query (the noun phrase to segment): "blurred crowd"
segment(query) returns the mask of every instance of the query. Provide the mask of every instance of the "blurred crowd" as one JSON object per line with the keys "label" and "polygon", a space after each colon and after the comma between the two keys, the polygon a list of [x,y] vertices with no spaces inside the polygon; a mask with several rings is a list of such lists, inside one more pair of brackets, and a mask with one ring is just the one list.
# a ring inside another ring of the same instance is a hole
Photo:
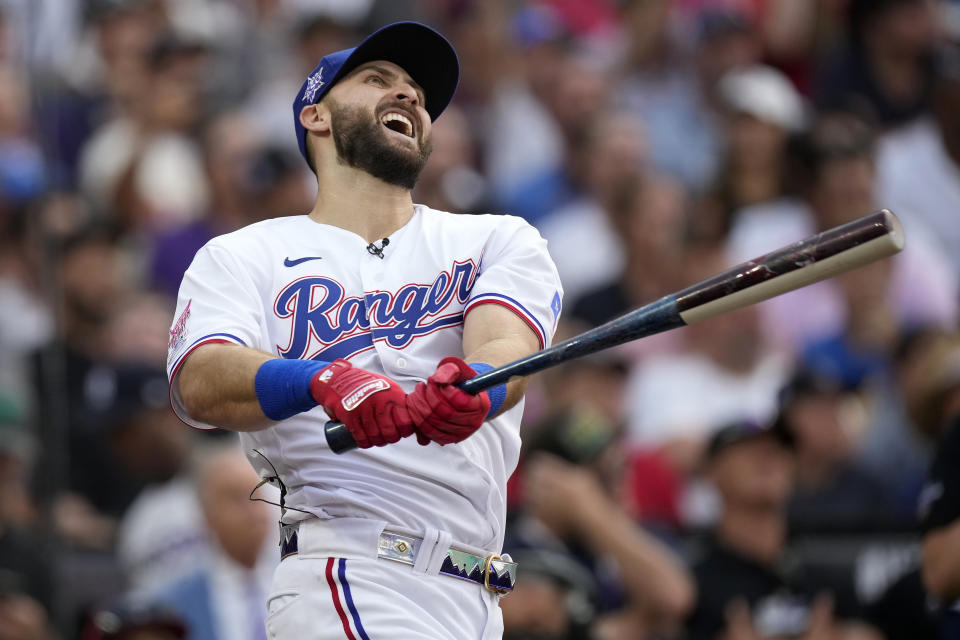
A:
{"label": "blurred crowd", "polygon": [[169,410],[164,366],[175,293],[194,252],[212,237],[264,218],[305,213],[312,206],[316,182],[298,156],[289,107],[303,79],[325,53],[351,46],[375,27],[404,18],[427,22],[451,38],[461,58],[462,76],[456,99],[434,126],[434,151],[414,192],[414,201],[461,214],[492,212],[523,216],[546,237],[566,290],[559,341],[753,257],[886,206],[898,214],[906,231],[906,249],[893,258],[743,310],[563,365],[539,375],[528,392],[522,462],[511,482],[507,550],[521,563],[518,588],[501,602],[508,640],[960,638],[960,2],[945,0],[1,0],[0,5],[0,640],[71,638],[260,640],[276,544],[274,495],[253,493],[257,480],[231,434],[193,431]]}

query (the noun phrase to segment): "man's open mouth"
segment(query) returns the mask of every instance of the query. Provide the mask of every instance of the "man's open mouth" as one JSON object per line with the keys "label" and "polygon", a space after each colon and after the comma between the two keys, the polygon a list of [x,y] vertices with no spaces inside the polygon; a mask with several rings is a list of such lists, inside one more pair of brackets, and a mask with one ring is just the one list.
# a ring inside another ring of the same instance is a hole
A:
{"label": "man's open mouth", "polygon": [[382,116],[380,120],[383,125],[392,130],[412,138],[414,137],[414,127],[412,122],[408,116],[396,111],[389,111]]}

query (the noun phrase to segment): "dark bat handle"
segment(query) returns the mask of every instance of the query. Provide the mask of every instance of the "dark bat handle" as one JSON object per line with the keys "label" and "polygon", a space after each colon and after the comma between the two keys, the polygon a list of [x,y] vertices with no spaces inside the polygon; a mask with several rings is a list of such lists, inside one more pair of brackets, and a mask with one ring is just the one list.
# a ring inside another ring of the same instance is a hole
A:
{"label": "dark bat handle", "polygon": [[329,447],[334,453],[339,454],[344,453],[357,447],[357,443],[344,423],[332,421],[327,423],[324,428],[324,432],[327,443]]}

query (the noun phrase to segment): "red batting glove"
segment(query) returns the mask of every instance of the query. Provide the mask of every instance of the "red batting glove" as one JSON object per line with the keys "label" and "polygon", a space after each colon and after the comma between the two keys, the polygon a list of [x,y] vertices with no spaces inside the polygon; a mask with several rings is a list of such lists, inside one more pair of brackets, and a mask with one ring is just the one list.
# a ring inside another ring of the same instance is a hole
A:
{"label": "red batting glove", "polygon": [[406,406],[416,427],[418,442],[423,446],[432,441],[442,445],[459,442],[473,434],[482,424],[490,409],[490,400],[486,392],[475,395],[465,392],[454,385],[477,375],[475,371],[461,359],[456,357],[448,357],[441,361],[435,373],[424,383],[419,383],[414,391],[407,396]]}
{"label": "red batting glove", "polygon": [[310,382],[311,395],[326,411],[330,417],[344,423],[360,449],[389,444],[413,434],[414,426],[406,405],[406,395],[397,383],[386,377],[354,367],[346,360],[338,359],[317,373]]}

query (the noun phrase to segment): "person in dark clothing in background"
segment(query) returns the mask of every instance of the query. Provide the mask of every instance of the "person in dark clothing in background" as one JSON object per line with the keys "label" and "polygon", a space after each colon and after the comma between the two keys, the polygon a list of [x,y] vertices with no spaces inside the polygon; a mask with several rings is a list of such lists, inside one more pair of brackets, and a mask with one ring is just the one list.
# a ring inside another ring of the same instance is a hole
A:
{"label": "person in dark clothing in background", "polygon": [[891,517],[891,501],[882,484],[855,460],[859,433],[866,426],[857,422],[863,420],[862,412],[856,411],[857,396],[837,379],[810,369],[798,370],[781,392],[778,422],[795,437],[797,464],[796,484],[787,506],[791,532],[800,529],[806,531],[828,529],[834,530],[839,526],[850,528],[868,528]]}
{"label": "person in dark clothing in background", "polygon": [[850,109],[874,120],[883,128],[892,127],[909,121],[923,113],[928,107],[933,75],[933,55],[936,25],[935,4],[924,0],[851,0],[848,14],[849,43],[841,54],[828,57],[815,92],[815,102],[820,109]]}
{"label": "person in dark clothing in background", "polygon": [[522,510],[514,514],[505,547],[511,554],[540,549],[559,553],[589,573],[596,584],[596,616],[591,629],[599,637],[640,637],[649,633],[673,633],[680,625],[692,601],[692,582],[688,571],[672,551],[635,522],[626,507],[621,491],[626,467],[619,441],[620,427],[594,412],[579,406],[549,417],[530,435],[519,472],[522,476]]}
{"label": "person in dark clothing in background", "polygon": [[787,528],[784,507],[793,488],[796,462],[793,435],[780,425],[765,427],[747,422],[736,422],[719,429],[708,445],[708,473],[722,500],[724,512],[693,564],[698,593],[697,604],[686,622],[690,640],[713,640],[725,633],[732,638],[819,638],[821,633],[835,634],[826,637],[865,640],[879,637],[872,629],[852,619],[845,596],[836,585],[819,584],[816,578],[791,562],[785,551]]}
{"label": "person in dark clothing in background", "polygon": [[939,605],[940,632],[943,639],[960,637],[960,555],[957,551],[960,547],[960,467],[957,463],[960,458],[960,338],[955,334],[947,334],[932,342],[925,351],[925,368],[929,373],[927,386],[916,394],[910,408],[915,424],[923,433],[936,442],[935,451],[928,482],[921,494],[919,508],[920,527],[923,535],[923,561],[922,574],[924,586]]}

